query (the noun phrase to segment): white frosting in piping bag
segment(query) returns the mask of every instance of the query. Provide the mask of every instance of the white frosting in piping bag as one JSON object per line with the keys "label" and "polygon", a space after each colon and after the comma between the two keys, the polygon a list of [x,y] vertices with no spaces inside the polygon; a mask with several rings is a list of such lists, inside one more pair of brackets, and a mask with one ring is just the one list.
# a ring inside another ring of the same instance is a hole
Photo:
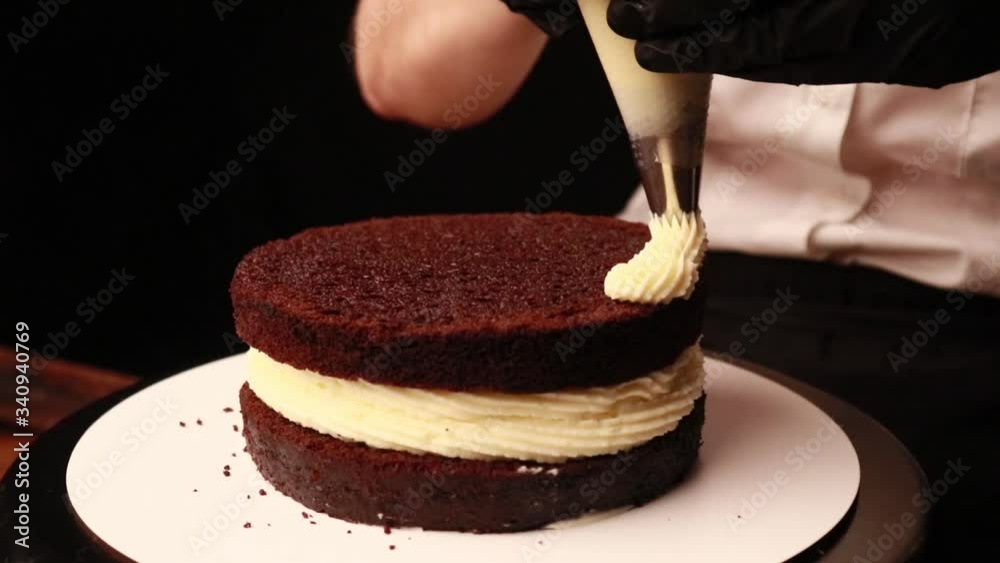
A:
{"label": "white frosting in piping bag", "polygon": [[650,156],[642,152],[637,159],[639,167],[661,167],[665,186],[666,216],[654,215],[649,224],[651,239],[642,250],[627,263],[616,265],[605,277],[605,294],[614,299],[646,303],[664,303],[676,298],[689,296],[696,282],[706,244],[704,224],[698,211],[684,212],[680,207],[673,167],[686,171],[695,171],[701,167],[712,74],[654,73],[641,68],[635,59],[635,41],[615,34],[606,23],[608,0],[579,0],[582,14],[636,150],[636,139],[656,138],[655,149]]}
{"label": "white frosting in piping bag", "polygon": [[[614,33],[607,24],[607,8],[610,0],[578,0],[581,12],[627,128],[632,137],[661,136],[683,128],[701,132],[703,139],[710,94],[712,74],[680,73],[655,73],[642,68],[636,61],[634,53],[635,41]],[[689,165],[701,164],[699,151],[696,163],[678,163]]]}

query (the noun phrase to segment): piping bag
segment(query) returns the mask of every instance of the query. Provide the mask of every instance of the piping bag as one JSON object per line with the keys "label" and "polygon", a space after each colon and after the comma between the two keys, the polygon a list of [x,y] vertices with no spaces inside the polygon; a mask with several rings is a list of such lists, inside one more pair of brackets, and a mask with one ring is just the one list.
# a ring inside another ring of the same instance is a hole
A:
{"label": "piping bag", "polygon": [[607,11],[610,0],[578,0],[582,15],[613,93],[630,139],[633,155],[650,210],[655,215],[674,219],[685,213],[698,214],[702,160],[712,75],[691,73],[655,73],[642,68],[634,58],[635,41],[614,33],[607,24]]}

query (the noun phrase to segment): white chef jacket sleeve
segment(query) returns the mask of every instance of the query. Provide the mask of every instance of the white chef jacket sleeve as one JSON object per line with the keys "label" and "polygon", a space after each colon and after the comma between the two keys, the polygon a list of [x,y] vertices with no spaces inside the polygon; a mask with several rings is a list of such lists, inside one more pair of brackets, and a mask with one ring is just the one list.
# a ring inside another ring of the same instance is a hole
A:
{"label": "white chef jacket sleeve", "polygon": [[[710,248],[768,256],[782,256],[860,264],[883,269],[928,285],[1000,296],[1000,77],[1000,73],[937,90],[874,84],[796,87],[716,77],[713,88],[700,203],[708,230]],[[628,220],[645,221],[648,216],[643,194],[637,190],[620,216]]]}

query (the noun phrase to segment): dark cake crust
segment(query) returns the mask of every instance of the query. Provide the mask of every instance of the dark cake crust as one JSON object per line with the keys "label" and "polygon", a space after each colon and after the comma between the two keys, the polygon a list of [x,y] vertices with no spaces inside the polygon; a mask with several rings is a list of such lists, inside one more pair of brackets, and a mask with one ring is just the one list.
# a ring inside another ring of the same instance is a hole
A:
{"label": "dark cake crust", "polygon": [[[239,394],[248,451],[262,474],[278,490],[311,509],[344,520],[368,524],[483,533],[513,532],[539,528],[555,521],[578,517],[587,512],[642,505],[664,494],[684,476],[697,459],[704,417],[704,397],[698,400],[692,413],[683,418],[676,429],[637,448],[618,454],[572,460],[563,464],[540,464],[532,462],[463,460],[373,448],[324,435],[287,420],[262,402],[245,383]],[[539,473],[517,472],[523,466],[543,468]],[[544,472],[558,467],[557,475]]]}
{"label": "dark cake crust", "polygon": [[238,265],[230,289],[237,332],[244,341],[282,363],[332,376],[409,387],[474,391],[489,390],[522,393],[609,385],[633,379],[670,364],[700,336],[704,296],[701,282],[690,299],[678,299],[664,306],[617,302],[603,295],[603,277],[613,265],[631,258],[649,239],[647,226],[611,218],[552,213],[430,216],[371,220],[337,227],[317,228],[255,248]]}

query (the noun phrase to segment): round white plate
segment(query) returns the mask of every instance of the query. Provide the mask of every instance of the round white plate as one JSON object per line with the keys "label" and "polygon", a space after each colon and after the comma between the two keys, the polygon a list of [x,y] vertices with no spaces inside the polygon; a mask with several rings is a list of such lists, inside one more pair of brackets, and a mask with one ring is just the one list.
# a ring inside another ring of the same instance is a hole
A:
{"label": "round white plate", "polygon": [[265,483],[244,449],[237,393],[244,380],[242,354],[195,368],[155,384],[125,399],[94,423],[81,438],[71,456],[66,475],[70,501],[83,523],[114,549],[141,563],[223,562],[450,563],[606,563],[611,555],[617,560],[699,562],[780,562],[792,557],[822,537],[846,514],[858,490],[860,470],[856,452],[840,428],[820,409],[788,389],[744,369],[709,359],[707,416],[699,462],[689,478],[663,498],[641,508],[556,526],[552,529],[514,534],[480,535],[397,529],[387,536],[382,528],[347,523],[306,510]]}

